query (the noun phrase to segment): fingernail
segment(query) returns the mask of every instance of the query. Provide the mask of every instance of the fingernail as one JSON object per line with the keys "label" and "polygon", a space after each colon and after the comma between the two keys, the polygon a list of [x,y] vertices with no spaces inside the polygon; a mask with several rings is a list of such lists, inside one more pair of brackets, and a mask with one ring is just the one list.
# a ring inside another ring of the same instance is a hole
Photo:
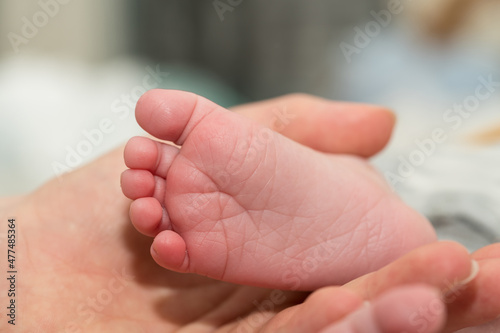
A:
{"label": "fingernail", "polygon": [[465,279],[458,283],[462,286],[467,284],[474,280],[477,276],[479,272],[479,265],[477,261],[473,260],[471,262],[471,274]]}

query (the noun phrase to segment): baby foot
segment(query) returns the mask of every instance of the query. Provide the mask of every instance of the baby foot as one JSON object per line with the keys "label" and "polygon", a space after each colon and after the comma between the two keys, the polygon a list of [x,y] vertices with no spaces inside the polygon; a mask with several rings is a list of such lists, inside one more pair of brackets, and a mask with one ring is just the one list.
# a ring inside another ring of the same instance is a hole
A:
{"label": "baby foot", "polygon": [[317,152],[294,142],[241,116],[228,111],[201,97],[186,92],[153,90],[142,97],[137,106],[136,116],[139,124],[148,132],[159,139],[174,142],[177,146],[144,138],[132,138],[125,149],[125,161],[129,169],[122,175],[122,188],[125,195],[135,200],[130,209],[131,218],[138,230],[151,230],[158,225],[152,251],[153,258],[165,268],[179,272],[195,273],[230,282],[284,289],[311,290],[328,285],[344,283],[387,264],[418,246],[435,240],[435,235],[429,223],[417,213],[403,204],[385,183],[363,160],[345,155],[331,155]]}

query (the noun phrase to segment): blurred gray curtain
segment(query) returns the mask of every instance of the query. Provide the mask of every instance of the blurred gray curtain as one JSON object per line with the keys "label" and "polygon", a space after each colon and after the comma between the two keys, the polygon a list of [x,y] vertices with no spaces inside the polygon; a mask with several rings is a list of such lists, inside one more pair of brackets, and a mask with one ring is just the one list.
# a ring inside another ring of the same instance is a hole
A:
{"label": "blurred gray curtain", "polygon": [[368,21],[370,10],[377,8],[377,1],[363,0],[350,1],[340,0],[252,0],[234,1],[222,0],[221,3],[241,3],[225,13],[222,21],[214,6],[214,1],[210,0],[137,0],[135,11],[137,19],[136,51],[156,61],[189,63],[211,70],[251,99],[261,99],[292,92],[305,92],[332,97],[333,64],[341,54],[338,45],[345,36],[352,36],[352,28],[356,25]]}

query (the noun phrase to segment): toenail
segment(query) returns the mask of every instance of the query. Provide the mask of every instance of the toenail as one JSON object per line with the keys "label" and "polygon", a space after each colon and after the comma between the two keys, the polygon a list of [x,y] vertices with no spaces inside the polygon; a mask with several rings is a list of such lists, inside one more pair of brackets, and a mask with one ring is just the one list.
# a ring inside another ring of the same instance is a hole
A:
{"label": "toenail", "polygon": [[154,246],[154,243],[151,247],[151,251],[153,256],[157,256],[157,257],[159,256],[157,251],[156,250]]}

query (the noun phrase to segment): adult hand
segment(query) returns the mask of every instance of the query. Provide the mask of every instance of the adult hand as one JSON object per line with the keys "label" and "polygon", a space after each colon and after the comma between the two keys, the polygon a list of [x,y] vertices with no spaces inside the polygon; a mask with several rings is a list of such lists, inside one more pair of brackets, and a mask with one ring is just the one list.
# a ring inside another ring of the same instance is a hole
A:
{"label": "adult hand", "polygon": [[[252,332],[278,329],[309,332],[323,329],[334,324],[343,325],[353,318],[346,315],[358,309],[363,299],[371,299],[376,320],[389,302],[396,307],[408,301],[407,295],[418,292],[424,296],[407,305],[408,309],[434,298],[444,282],[465,277],[470,273],[470,261],[464,250],[455,244],[432,245],[403,258],[380,271],[361,278],[345,287],[320,290],[304,301],[308,294],[293,292],[283,292],[229,284],[193,275],[182,275],[166,271],[154,263],[149,254],[150,239],[137,233],[131,225],[128,216],[129,201],[122,196],[119,186],[119,175],[124,168],[121,149],[117,149],[89,165],[48,183],[32,194],[16,198],[4,199],[0,202],[0,216],[4,222],[14,217],[17,230],[17,264],[18,268],[16,326],[9,325],[5,317],[0,323],[0,331],[43,332],[160,332],[179,331],[194,332],[239,330]],[[303,143],[324,151],[369,156],[380,150],[388,141],[395,118],[384,109],[351,104],[340,104],[302,95],[294,95],[237,108],[241,112]],[[494,265],[499,254],[495,248],[487,248],[480,255],[481,273],[461,295],[463,302],[448,305],[452,312],[450,328],[485,322],[492,318],[493,309],[498,309],[497,294],[493,282],[498,275]],[[431,261],[446,258],[444,266],[428,265]],[[336,131],[316,131],[315,126],[335,127]],[[443,320],[440,314],[429,328],[438,327]],[[347,294],[342,303],[335,303],[331,296],[340,297]],[[0,290],[6,290],[8,280],[1,279]],[[414,259],[422,256],[424,265],[416,266]],[[0,300],[4,304],[9,301],[4,293]],[[286,109],[287,117],[275,114]],[[420,267],[422,272],[413,272],[413,267]],[[453,320],[455,314],[468,314]],[[452,249],[443,254],[443,248]],[[269,304],[274,306],[263,312]]]}

